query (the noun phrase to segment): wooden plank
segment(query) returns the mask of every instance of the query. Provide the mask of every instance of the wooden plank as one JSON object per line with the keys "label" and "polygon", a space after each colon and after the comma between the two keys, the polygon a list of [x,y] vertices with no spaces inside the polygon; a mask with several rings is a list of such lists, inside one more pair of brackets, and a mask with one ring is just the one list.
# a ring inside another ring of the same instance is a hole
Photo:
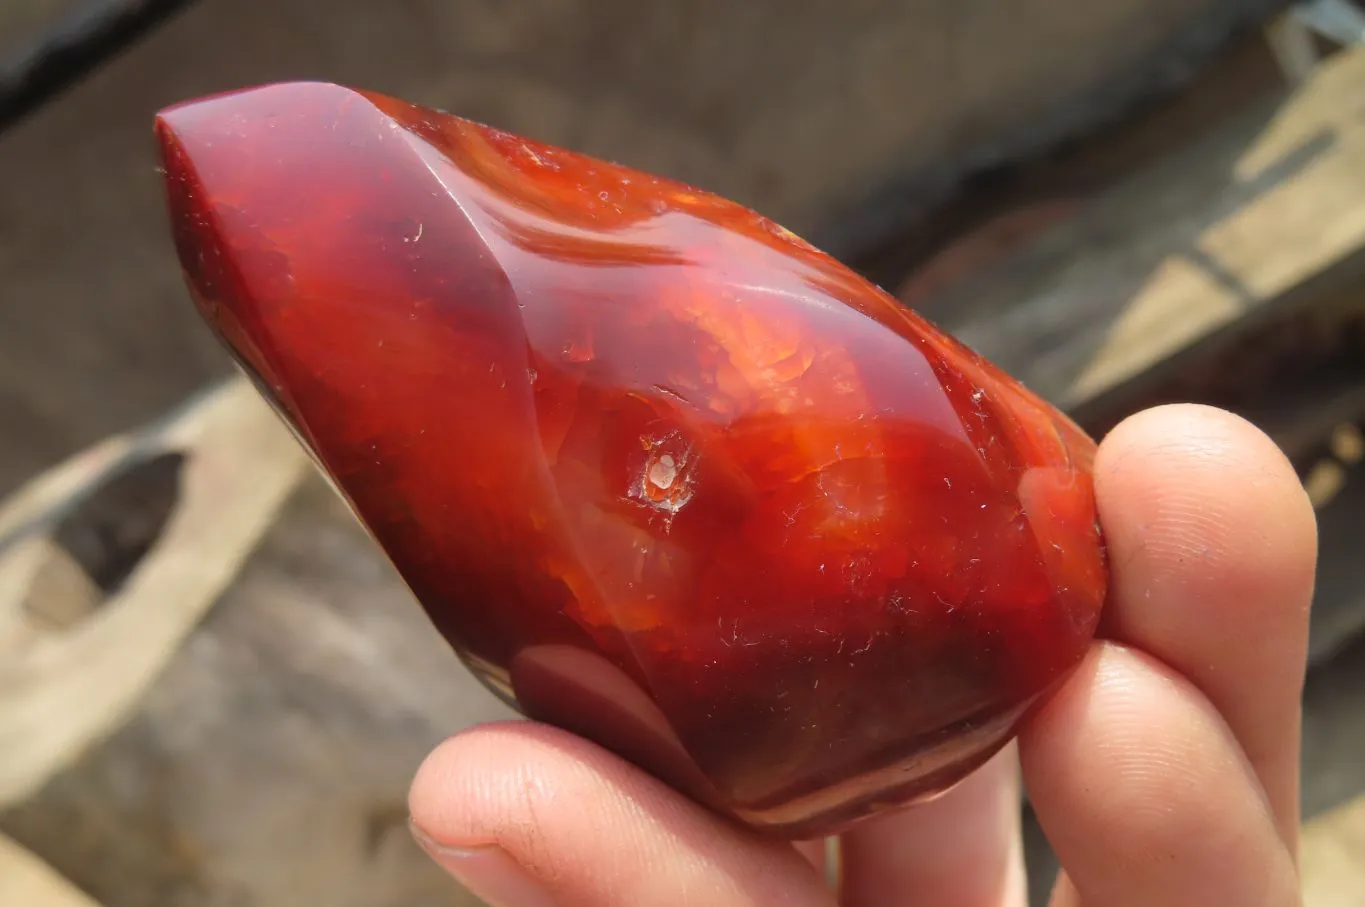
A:
{"label": "wooden plank", "polygon": [[0,833],[0,904],[16,907],[101,907],[98,903],[58,874],[48,865],[4,835]]}
{"label": "wooden plank", "polygon": [[1089,203],[1077,216],[1048,231],[986,272],[959,282],[924,304],[946,328],[1055,402],[1075,412],[1147,389],[1192,355],[1298,303],[1323,296],[1324,288],[1365,275],[1365,47],[1333,57],[1301,88],[1266,101],[1198,142],[1149,168]]}
{"label": "wooden plank", "polygon": [[1301,874],[1304,907],[1358,907],[1365,896],[1365,796],[1361,796],[1307,824],[1303,830],[1301,841]]}

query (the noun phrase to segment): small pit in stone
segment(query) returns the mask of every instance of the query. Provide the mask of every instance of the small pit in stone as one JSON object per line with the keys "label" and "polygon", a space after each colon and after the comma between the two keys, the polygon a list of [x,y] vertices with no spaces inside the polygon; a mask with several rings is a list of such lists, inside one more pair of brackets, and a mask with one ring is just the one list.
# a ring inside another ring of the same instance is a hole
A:
{"label": "small pit in stone", "polygon": [[691,446],[680,433],[672,432],[660,439],[641,438],[644,460],[638,485],[631,494],[649,507],[672,514],[680,511],[693,496],[692,477],[695,465],[695,457]]}

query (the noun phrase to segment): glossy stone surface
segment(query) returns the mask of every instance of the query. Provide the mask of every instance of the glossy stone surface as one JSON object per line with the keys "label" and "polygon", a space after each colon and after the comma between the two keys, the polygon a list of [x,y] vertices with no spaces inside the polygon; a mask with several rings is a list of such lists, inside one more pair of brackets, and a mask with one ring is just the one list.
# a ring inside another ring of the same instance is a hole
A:
{"label": "glossy stone surface", "polygon": [[761,828],[796,838],[829,833],[862,816],[944,791],[1002,746],[1029,705],[1078,661],[1094,632],[1107,580],[1091,485],[1092,442],[1046,403],[841,265],[748,209],[681,185],[374,94],[308,82],[271,86],[195,101],[162,112],[157,122],[177,250],[199,309],[346,496],[438,627],[478,677],[529,715],[597,740],[710,806]]}

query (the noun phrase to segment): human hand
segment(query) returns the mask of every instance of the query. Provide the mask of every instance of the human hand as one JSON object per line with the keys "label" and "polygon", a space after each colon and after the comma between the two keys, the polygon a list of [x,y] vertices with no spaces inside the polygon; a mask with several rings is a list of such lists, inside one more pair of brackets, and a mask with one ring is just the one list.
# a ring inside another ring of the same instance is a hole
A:
{"label": "human hand", "polygon": [[718,817],[593,744],[553,728],[522,722],[475,727],[446,741],[422,765],[411,790],[410,807],[418,840],[440,864],[496,907],[655,905],[846,907],[1023,907],[1027,899],[1019,831],[1020,777],[1064,869],[1052,904],[1279,907],[1296,904],[1300,706],[1316,555],[1314,513],[1288,461],[1263,434],[1237,417],[1205,407],[1172,405],[1135,415],[1102,442],[1096,465],[1097,497],[1114,575],[1100,637],[1078,669],[1026,721],[1015,744],[952,791],[929,804],[865,822],[842,838],[840,890],[826,886],[820,843],[795,846],[767,840]]}

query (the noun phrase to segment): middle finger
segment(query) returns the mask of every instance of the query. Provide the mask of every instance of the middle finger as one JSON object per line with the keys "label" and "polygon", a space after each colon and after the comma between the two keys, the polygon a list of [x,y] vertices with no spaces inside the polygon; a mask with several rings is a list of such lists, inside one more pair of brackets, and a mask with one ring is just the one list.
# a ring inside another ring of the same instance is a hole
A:
{"label": "middle finger", "polygon": [[900,907],[923,904],[938,907],[1025,907],[1027,896],[1020,830],[1020,784],[1016,748],[1012,744],[956,787],[934,801],[858,825],[841,840],[842,902],[846,907]]}

